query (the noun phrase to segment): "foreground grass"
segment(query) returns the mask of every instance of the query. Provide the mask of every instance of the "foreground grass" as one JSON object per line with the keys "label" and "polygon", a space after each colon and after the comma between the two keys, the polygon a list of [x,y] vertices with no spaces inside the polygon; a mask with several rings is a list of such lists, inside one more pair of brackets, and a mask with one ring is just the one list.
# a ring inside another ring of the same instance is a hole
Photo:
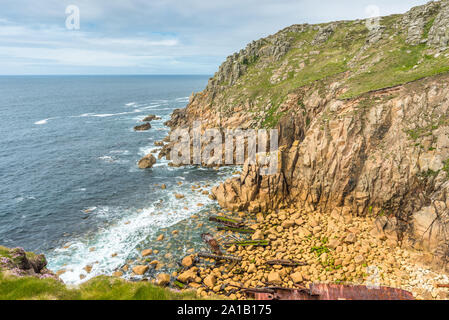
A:
{"label": "foreground grass", "polygon": [[177,292],[167,289],[155,286],[149,283],[143,282],[129,282],[121,279],[104,276],[97,277],[77,287],[71,288],[53,279],[39,279],[32,277],[11,277],[0,274],[0,300],[192,300],[199,299],[194,292]]}

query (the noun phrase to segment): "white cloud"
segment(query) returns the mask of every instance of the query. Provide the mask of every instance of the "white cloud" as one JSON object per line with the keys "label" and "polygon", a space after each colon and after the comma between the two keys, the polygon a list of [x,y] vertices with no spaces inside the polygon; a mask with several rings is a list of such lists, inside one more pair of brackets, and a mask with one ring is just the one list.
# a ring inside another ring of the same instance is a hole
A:
{"label": "white cloud", "polygon": [[[365,8],[369,5],[378,5],[382,15],[404,12],[414,5],[423,4],[427,0],[361,0],[357,1],[343,0],[339,1],[329,0],[216,0],[212,1],[196,0],[40,0],[38,6],[33,0],[16,0],[3,3],[0,15],[0,73],[58,72],[58,68],[66,72],[79,73],[80,68],[85,72],[115,72],[114,68],[121,68],[119,72],[174,73],[213,73],[226,56],[244,47],[248,42],[273,33],[287,26],[297,23],[314,23],[336,20],[365,17]],[[80,7],[81,30],[71,31],[64,28],[66,16],[65,9],[70,3]]]}

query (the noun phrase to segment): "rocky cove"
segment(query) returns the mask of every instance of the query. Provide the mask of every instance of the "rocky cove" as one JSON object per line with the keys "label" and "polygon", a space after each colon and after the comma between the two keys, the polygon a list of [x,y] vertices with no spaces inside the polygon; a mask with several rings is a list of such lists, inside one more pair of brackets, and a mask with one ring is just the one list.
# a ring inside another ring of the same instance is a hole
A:
{"label": "rocky cove", "polygon": [[[319,25],[294,25],[266,38],[253,42],[224,62],[203,92],[192,94],[187,108],[176,110],[167,124],[171,129],[192,127],[194,121],[201,120],[211,128],[276,128],[279,133],[279,166],[277,174],[264,176],[259,173],[259,166],[245,163],[240,177],[231,178],[211,190],[220,207],[228,210],[223,215],[257,218],[257,223],[249,225],[255,230],[252,239],[267,239],[269,246],[231,246],[226,250],[243,258],[240,268],[227,263],[214,268],[194,267],[180,275],[202,294],[227,292],[233,299],[246,297],[239,288],[264,287],[267,283],[292,287],[296,284],[307,285],[317,281],[335,283],[365,283],[377,277],[379,282],[388,286],[406,288],[420,298],[447,298],[447,290],[437,288],[436,283],[447,281],[447,265],[449,253],[447,195],[449,146],[447,121],[449,104],[447,65],[449,57],[447,33],[449,1],[436,1],[412,9],[403,15],[382,17],[376,27],[366,27],[366,20],[344,21]],[[269,259],[304,260],[305,266],[289,267],[265,264]],[[166,157],[173,146],[169,143],[163,147],[162,154]],[[221,231],[216,238],[226,236]]]}
{"label": "rocky cove", "polygon": [[[266,38],[252,42],[244,49],[228,57],[202,92],[193,93],[186,108],[175,110],[166,125],[173,131],[179,128],[192,128],[194,121],[201,120],[207,128],[232,129],[277,129],[279,133],[279,165],[276,174],[260,175],[259,166],[247,163],[233,172],[234,176],[217,185],[212,181],[200,182],[191,190],[209,196],[220,205],[210,207],[179,225],[162,230],[149,245],[141,248],[140,254],[116,270],[113,276],[195,291],[199,297],[215,296],[242,299],[250,298],[245,289],[272,286],[287,288],[309,288],[313,283],[354,284],[400,288],[409,291],[418,299],[447,299],[449,243],[448,235],[449,141],[448,113],[449,109],[449,1],[436,1],[412,9],[405,14],[382,17],[374,27],[365,20],[341,21],[316,25],[294,25]],[[199,253],[209,252],[208,244],[193,246],[186,251],[176,249],[182,232],[200,243],[202,234],[209,233],[224,256],[236,258],[239,262],[201,257]],[[231,228],[219,230],[208,220],[212,215],[243,222],[245,233]],[[168,138],[158,144],[159,159],[169,159],[173,144]],[[151,168],[158,160],[150,153],[139,162],[139,168]],[[150,119],[134,130],[151,130]],[[183,201],[185,194],[176,193],[175,201]],[[85,269],[88,274],[92,266],[88,264]],[[66,270],[56,270],[60,276]]]}

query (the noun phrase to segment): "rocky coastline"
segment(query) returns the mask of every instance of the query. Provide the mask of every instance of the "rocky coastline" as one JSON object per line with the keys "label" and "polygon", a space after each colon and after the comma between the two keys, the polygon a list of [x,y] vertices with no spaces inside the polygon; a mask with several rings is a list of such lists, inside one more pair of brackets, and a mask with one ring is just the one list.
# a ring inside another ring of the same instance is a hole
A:
{"label": "rocky coastline", "polygon": [[[449,78],[447,66],[449,62],[449,1],[443,0],[414,8],[405,14],[381,18],[378,28],[367,29],[365,20],[335,22],[317,25],[294,25],[266,38],[251,43],[244,49],[226,59],[203,92],[193,93],[186,108],[175,110],[166,125],[173,131],[179,128],[192,128],[194,121],[201,119],[207,128],[232,129],[276,128],[279,133],[279,166],[275,175],[260,175],[259,166],[246,163],[238,174],[217,186],[206,184],[194,189],[216,199],[221,209],[206,213],[194,223],[200,230],[211,215],[242,221],[242,228],[207,228],[209,240],[201,252],[191,249],[185,257],[172,257],[168,244],[164,253],[151,247],[142,250],[139,257],[116,270],[113,277],[128,275],[162,286],[170,286],[182,290],[195,290],[198,297],[215,296],[232,299],[250,298],[246,289],[273,286],[288,288],[309,288],[313,283],[336,284],[353,284],[399,288],[410,291],[416,299],[449,299],[449,290],[441,285],[449,285]],[[43,262],[35,269],[36,260],[31,260],[19,270],[45,276],[56,276],[46,270]],[[163,264],[155,258],[159,254],[180,264],[173,273],[159,272]],[[155,145],[161,148],[158,157],[168,159],[174,144],[167,139]],[[239,262],[200,256],[211,247],[220,249],[221,256],[231,257]],[[139,162],[140,169],[151,168],[158,160],[150,153]],[[154,243],[165,244],[169,237],[177,237],[180,230],[172,230],[168,235],[159,234]],[[1,259],[3,268],[16,269],[19,264]],[[147,122],[134,130],[148,130],[152,126]],[[155,271],[156,277],[147,278],[149,271]],[[174,197],[180,201],[185,195],[178,194]],[[157,116],[150,115],[145,121],[150,121]]]}

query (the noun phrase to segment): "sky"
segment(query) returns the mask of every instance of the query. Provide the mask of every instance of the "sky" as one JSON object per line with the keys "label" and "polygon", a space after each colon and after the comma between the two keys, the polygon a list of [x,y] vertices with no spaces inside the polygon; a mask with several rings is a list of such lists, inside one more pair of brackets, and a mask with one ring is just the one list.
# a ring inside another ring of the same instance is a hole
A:
{"label": "sky", "polygon": [[307,23],[311,24],[341,20],[361,19],[377,15],[386,15],[405,12],[414,6],[424,4],[425,0],[211,0],[0,0],[0,75],[89,74],[213,74],[228,55],[245,47],[247,43],[272,34],[292,24]]}

